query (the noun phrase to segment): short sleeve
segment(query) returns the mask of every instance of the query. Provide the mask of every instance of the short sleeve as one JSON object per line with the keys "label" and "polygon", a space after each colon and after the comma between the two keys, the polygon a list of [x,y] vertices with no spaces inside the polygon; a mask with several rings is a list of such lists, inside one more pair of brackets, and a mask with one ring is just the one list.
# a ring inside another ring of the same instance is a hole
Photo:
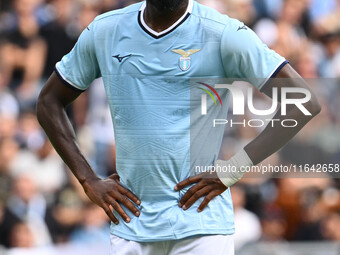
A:
{"label": "short sleeve", "polygon": [[69,53],[63,57],[61,61],[56,64],[55,70],[60,79],[67,85],[77,90],[84,91],[88,88],[92,81],[101,76],[95,50],[94,36],[94,32],[93,23],[91,23],[82,33],[73,49]]}
{"label": "short sleeve", "polygon": [[239,21],[234,19],[229,19],[228,24],[223,32],[221,46],[221,54],[225,72],[227,77],[230,78],[245,80],[249,82],[259,90],[263,89],[269,79],[275,77],[277,73],[281,70],[288,61],[272,50],[267,47],[252,30]]}

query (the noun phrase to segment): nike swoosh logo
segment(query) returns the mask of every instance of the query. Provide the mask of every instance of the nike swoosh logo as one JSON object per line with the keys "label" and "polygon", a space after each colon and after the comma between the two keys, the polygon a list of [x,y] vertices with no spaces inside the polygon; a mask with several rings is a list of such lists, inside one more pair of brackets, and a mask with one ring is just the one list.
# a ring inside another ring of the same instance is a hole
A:
{"label": "nike swoosh logo", "polygon": [[113,56],[112,57],[116,58],[119,62],[120,63],[126,58],[130,57],[131,56],[133,55],[131,54],[124,56],[120,57],[120,54],[117,55]]}
{"label": "nike swoosh logo", "polygon": [[242,30],[247,30],[247,29],[246,25],[242,26],[243,27],[240,26],[237,31]]}

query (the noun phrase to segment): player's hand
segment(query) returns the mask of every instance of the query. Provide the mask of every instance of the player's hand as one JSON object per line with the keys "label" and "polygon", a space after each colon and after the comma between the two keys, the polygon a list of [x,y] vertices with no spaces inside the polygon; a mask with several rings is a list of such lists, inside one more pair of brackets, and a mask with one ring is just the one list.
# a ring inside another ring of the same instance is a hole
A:
{"label": "player's hand", "polygon": [[223,193],[228,188],[221,182],[216,173],[203,173],[198,175],[190,177],[187,179],[179,183],[175,186],[175,190],[178,191],[191,184],[197,183],[193,186],[183,195],[178,205],[185,210],[189,208],[201,197],[205,196],[203,201],[198,208],[198,212],[204,211],[203,210],[213,198]]}
{"label": "player's hand", "polygon": [[141,213],[139,211],[131,201],[138,205],[141,203],[138,197],[129,190],[125,188],[120,184],[119,177],[116,173],[104,179],[97,179],[85,182],[83,186],[85,192],[90,199],[92,201],[102,208],[111,220],[113,222],[117,225],[120,223],[113,213],[113,209],[123,218],[125,222],[129,223],[131,220],[123,209],[122,210],[121,204],[128,208],[134,215],[138,217]]}

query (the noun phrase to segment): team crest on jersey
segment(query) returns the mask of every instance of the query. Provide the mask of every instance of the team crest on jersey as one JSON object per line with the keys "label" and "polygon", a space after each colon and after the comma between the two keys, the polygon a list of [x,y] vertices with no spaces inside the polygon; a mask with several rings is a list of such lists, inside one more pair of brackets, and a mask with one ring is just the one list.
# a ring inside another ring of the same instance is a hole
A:
{"label": "team crest on jersey", "polygon": [[191,66],[191,58],[190,56],[200,51],[202,49],[191,49],[187,51],[186,51],[179,49],[173,49],[172,51],[175,53],[179,54],[181,56],[179,60],[179,66],[182,71],[187,71]]}

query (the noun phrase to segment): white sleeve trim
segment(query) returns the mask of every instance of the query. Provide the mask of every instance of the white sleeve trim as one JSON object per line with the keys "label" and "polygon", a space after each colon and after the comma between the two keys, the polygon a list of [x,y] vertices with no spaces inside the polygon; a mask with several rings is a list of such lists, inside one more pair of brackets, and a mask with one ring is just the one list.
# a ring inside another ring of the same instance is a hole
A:
{"label": "white sleeve trim", "polygon": [[55,67],[58,73],[62,79],[70,85],[74,87],[79,90],[84,91],[84,89],[78,86],[66,78],[59,68],[58,69],[58,64],[59,66],[60,62],[58,62]]}
{"label": "white sleeve trim", "polygon": [[270,74],[265,80],[258,88],[258,90],[261,90],[264,86],[269,80],[271,77],[272,79],[273,74],[280,68],[282,64],[287,63],[289,62],[285,59],[283,59],[274,69]]}

